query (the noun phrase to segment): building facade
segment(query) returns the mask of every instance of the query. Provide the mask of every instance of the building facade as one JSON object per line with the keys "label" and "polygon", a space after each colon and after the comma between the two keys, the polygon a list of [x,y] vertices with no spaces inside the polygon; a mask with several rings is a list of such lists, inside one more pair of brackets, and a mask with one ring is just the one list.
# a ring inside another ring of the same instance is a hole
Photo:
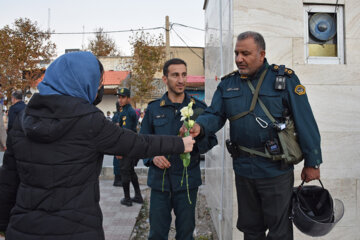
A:
{"label": "building facade", "polygon": [[[264,36],[266,43],[266,55],[269,63],[282,64],[294,70],[307,91],[309,100],[320,130],[322,141],[323,164],[321,166],[321,179],[334,198],[340,198],[345,204],[345,213],[343,218],[329,234],[319,239],[344,239],[351,240],[360,239],[357,233],[360,222],[360,164],[358,142],[360,138],[360,123],[355,120],[360,116],[360,108],[357,102],[360,95],[360,71],[359,64],[360,47],[356,44],[360,39],[360,8],[357,0],[281,0],[277,1],[265,0],[206,0],[204,3],[206,31],[205,42],[205,76],[206,80],[205,95],[206,103],[210,103],[213,94],[219,82],[219,77],[236,69],[234,58],[234,47],[238,33],[250,30],[259,32]],[[219,145],[207,154],[206,163],[206,186],[210,187],[207,191],[207,200],[212,209],[211,213],[220,239],[241,239],[242,234],[236,229],[237,209],[235,185],[231,158],[225,150],[223,140],[228,138],[228,124],[218,134]],[[329,36],[317,36],[313,29],[319,17],[331,24],[325,27],[335,28],[335,33],[330,31]],[[300,173],[303,164],[301,163],[295,167],[295,185],[300,184]],[[310,239],[295,229],[295,239]]]}

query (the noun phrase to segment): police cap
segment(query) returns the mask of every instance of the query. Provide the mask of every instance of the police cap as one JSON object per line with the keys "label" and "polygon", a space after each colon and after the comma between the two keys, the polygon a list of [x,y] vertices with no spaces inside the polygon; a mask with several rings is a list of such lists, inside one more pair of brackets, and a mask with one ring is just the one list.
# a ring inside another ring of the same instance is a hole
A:
{"label": "police cap", "polygon": [[118,92],[114,95],[123,96],[130,97],[130,90],[127,88],[120,88],[116,91]]}

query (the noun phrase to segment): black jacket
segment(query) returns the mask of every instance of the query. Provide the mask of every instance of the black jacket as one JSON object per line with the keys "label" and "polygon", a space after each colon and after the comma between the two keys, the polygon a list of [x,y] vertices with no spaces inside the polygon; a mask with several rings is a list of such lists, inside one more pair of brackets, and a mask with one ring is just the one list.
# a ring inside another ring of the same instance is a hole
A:
{"label": "black jacket", "polygon": [[19,113],[20,112],[26,107],[26,104],[22,101],[20,101],[16,103],[9,108],[8,119],[8,133],[12,127],[16,117]]}
{"label": "black jacket", "polygon": [[99,204],[99,177],[102,166],[103,154],[118,155],[142,158],[151,156],[171,154],[178,154],[184,151],[184,146],[180,137],[138,135],[129,130],[120,128],[106,119],[101,111],[94,106],[79,98],[59,95],[53,95],[43,96],[35,94],[26,108],[24,113],[20,113],[8,138],[7,147],[4,157],[3,165],[0,169],[0,231],[6,230],[7,240],[60,240],[64,239],[85,240],[101,240],[105,238],[102,226],[102,215]]}

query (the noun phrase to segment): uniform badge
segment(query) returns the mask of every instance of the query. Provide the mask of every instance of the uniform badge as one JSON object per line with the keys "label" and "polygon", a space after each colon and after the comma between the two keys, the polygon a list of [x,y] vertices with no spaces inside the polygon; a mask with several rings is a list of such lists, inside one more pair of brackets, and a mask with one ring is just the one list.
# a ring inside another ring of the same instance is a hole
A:
{"label": "uniform badge", "polygon": [[297,85],[295,88],[295,93],[299,95],[305,95],[306,93],[305,87],[302,85]]}
{"label": "uniform badge", "polygon": [[126,116],[123,116],[122,119],[124,122],[126,120]]}
{"label": "uniform badge", "polygon": [[164,106],[165,104],[165,100],[163,100],[160,102],[160,106]]}
{"label": "uniform badge", "polygon": [[124,89],[123,87],[120,91],[120,93],[124,93]]}
{"label": "uniform badge", "polygon": [[124,120],[122,126],[126,126],[126,122]]}

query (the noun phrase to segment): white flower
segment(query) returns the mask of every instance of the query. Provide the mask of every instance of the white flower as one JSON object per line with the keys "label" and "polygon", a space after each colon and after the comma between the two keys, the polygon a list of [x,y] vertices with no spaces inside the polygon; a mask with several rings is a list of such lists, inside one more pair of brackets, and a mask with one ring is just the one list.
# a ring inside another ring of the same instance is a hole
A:
{"label": "white flower", "polygon": [[193,116],[194,113],[192,108],[189,108],[188,111],[189,117]]}
{"label": "white flower", "polygon": [[194,126],[195,122],[194,120],[189,120],[189,123],[188,121],[189,128],[192,128]]}
{"label": "white flower", "polygon": [[182,118],[183,117],[189,117],[189,110],[187,106],[185,107],[184,107],[180,110]]}
{"label": "white flower", "polygon": [[193,113],[192,107],[193,103],[191,102],[188,104],[189,105],[184,107],[180,110],[181,114],[181,121],[183,121],[192,116],[193,116],[194,112]]}

